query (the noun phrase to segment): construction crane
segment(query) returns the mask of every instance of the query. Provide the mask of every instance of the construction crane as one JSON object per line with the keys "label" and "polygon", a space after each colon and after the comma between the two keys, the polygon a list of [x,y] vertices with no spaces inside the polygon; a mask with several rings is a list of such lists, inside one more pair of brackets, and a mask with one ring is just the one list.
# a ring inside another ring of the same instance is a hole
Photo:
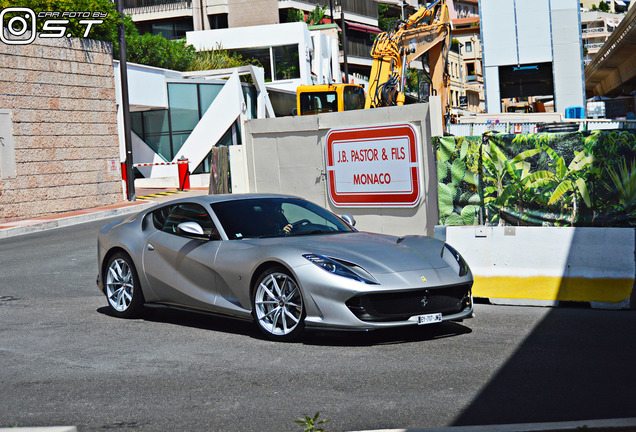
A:
{"label": "construction crane", "polygon": [[428,52],[429,64],[428,80],[431,86],[430,94],[441,96],[443,115],[448,114],[448,88],[447,57],[451,41],[451,24],[445,0],[438,0],[426,8],[422,8],[405,20],[397,20],[388,31],[377,35],[371,53],[373,60],[369,85],[364,104],[352,102],[358,101],[363,90],[361,86],[350,84],[338,84],[310,86],[300,86],[297,90],[297,115],[303,115],[363,108],[370,108],[405,104],[405,80],[406,66]]}
{"label": "construction crane", "polygon": [[365,108],[399,105],[405,104],[405,81],[406,67],[413,61],[428,53],[429,63],[428,79],[431,84],[431,94],[440,96],[443,110],[447,112],[449,77],[447,71],[447,57],[451,42],[451,25],[448,8],[444,0],[438,0],[426,8],[422,8],[411,16],[405,21],[400,20],[395,22],[390,30],[378,35],[372,48],[371,54],[373,61],[366,100]]}

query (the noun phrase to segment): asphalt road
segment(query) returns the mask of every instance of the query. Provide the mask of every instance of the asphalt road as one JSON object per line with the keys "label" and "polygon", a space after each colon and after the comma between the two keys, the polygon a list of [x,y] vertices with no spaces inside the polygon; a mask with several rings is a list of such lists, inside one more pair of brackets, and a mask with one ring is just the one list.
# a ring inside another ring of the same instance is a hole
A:
{"label": "asphalt road", "polygon": [[309,335],[303,342],[287,344],[265,341],[251,324],[173,311],[158,311],[146,319],[124,320],[108,316],[105,299],[96,288],[96,233],[104,221],[0,240],[0,427],[22,426],[77,425],[80,431],[118,430],[147,431],[302,431],[292,420],[320,411],[328,431],[392,428],[417,428],[459,425],[514,423],[636,417],[636,312],[562,308],[557,309],[476,305],[477,317],[466,322],[373,333],[322,333]]}

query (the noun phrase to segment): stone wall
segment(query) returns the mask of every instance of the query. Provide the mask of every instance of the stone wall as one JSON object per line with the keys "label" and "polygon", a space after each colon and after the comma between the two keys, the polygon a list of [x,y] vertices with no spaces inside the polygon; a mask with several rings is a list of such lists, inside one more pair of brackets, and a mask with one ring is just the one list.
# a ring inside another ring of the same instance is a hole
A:
{"label": "stone wall", "polygon": [[34,43],[27,45],[8,45],[0,42],[0,110],[11,117],[10,130],[5,127],[0,135],[12,135],[14,154],[3,152],[0,156],[4,157],[3,166],[7,166],[7,158],[14,156],[15,175],[0,172],[0,222],[29,218],[113,204],[123,200],[121,178],[112,53],[112,45],[100,42],[77,39],[36,39]]}

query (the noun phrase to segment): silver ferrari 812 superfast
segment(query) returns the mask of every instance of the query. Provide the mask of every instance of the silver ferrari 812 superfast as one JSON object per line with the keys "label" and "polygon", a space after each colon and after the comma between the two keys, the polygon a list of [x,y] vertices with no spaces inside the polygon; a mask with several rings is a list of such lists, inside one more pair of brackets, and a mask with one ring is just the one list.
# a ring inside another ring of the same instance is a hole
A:
{"label": "silver ferrari 812 superfast", "polygon": [[172,307],[216,314],[254,321],[263,333],[274,340],[294,340],[306,329],[337,329],[364,330],[462,320],[473,316],[472,288],[473,278],[469,267],[457,251],[444,242],[425,236],[399,237],[356,231],[352,216],[339,217],[319,206],[298,197],[266,194],[243,195],[213,195],[184,198],[164,203],[103,227],[98,236],[98,286],[106,296],[112,314],[119,317],[137,317],[145,307]]}

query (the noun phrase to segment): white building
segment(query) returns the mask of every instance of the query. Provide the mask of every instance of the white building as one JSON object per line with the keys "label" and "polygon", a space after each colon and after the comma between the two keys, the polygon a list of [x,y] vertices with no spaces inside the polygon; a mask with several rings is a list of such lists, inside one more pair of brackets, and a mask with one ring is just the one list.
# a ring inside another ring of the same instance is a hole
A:
{"label": "white building", "polygon": [[187,43],[199,51],[213,50],[220,47],[233,53],[237,53],[244,58],[256,58],[263,65],[265,77],[268,87],[295,92],[299,85],[330,83],[340,79],[340,70],[338,55],[338,41],[323,33],[309,31],[305,22],[290,23],[256,26],[245,28],[233,28],[187,32]]}
{"label": "white building", "polygon": [[553,96],[556,112],[565,113],[566,108],[574,106],[584,107],[585,98],[579,1],[573,0],[480,0],[481,39],[483,46],[483,58],[486,107],[486,113],[502,113],[502,98],[517,98],[521,99],[538,96]]}

